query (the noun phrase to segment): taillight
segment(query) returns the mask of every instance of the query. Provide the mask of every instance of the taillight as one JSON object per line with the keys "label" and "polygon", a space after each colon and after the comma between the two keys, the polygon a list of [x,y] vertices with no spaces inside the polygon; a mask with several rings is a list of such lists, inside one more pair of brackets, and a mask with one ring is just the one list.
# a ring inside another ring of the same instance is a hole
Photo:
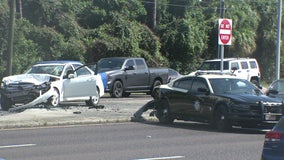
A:
{"label": "taillight", "polygon": [[281,137],[281,133],[275,131],[271,131],[267,133],[266,132],[265,138],[265,142],[276,142],[280,141]]}

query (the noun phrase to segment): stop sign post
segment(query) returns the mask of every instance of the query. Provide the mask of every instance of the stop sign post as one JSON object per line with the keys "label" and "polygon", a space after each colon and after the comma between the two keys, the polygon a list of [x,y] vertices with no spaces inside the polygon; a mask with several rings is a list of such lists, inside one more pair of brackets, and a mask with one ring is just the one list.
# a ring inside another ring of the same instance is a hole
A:
{"label": "stop sign post", "polygon": [[219,19],[219,32],[218,41],[219,45],[231,45],[232,33],[232,20],[230,19]]}

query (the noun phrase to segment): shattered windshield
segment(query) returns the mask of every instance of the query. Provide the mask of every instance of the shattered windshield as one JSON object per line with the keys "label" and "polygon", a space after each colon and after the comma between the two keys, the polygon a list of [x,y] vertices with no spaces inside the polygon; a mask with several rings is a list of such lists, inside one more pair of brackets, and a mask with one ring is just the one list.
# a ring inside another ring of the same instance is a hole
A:
{"label": "shattered windshield", "polygon": [[260,90],[253,85],[253,84],[248,81],[240,79],[235,79],[221,78],[217,78],[215,79],[211,79],[209,80],[213,90],[215,94],[245,94],[254,95],[258,95],[262,94]]}
{"label": "shattered windshield", "polygon": [[62,65],[35,65],[27,71],[26,74],[48,74],[56,76],[60,76],[63,70],[64,66]]}

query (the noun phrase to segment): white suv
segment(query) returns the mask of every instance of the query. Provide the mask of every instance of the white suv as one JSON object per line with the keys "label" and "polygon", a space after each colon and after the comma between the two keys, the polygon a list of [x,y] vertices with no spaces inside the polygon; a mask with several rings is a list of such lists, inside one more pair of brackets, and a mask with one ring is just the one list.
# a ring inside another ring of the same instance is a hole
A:
{"label": "white suv", "polygon": [[[254,83],[255,84],[259,85],[260,79],[260,73],[259,66],[255,58],[226,58],[224,59],[223,60],[223,71],[224,73],[228,73],[230,72],[234,74],[239,78],[248,80]],[[207,60],[203,62],[203,63],[198,70],[198,71],[213,72],[220,72],[221,70],[220,63],[221,65],[221,59],[215,59],[211,60]]]}

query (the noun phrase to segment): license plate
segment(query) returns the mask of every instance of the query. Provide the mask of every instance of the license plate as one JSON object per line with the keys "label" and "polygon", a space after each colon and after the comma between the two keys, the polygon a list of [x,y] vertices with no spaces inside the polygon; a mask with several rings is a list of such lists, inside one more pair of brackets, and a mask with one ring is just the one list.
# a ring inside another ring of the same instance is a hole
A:
{"label": "license plate", "polygon": [[276,116],[274,115],[265,115],[265,120],[276,120]]}

